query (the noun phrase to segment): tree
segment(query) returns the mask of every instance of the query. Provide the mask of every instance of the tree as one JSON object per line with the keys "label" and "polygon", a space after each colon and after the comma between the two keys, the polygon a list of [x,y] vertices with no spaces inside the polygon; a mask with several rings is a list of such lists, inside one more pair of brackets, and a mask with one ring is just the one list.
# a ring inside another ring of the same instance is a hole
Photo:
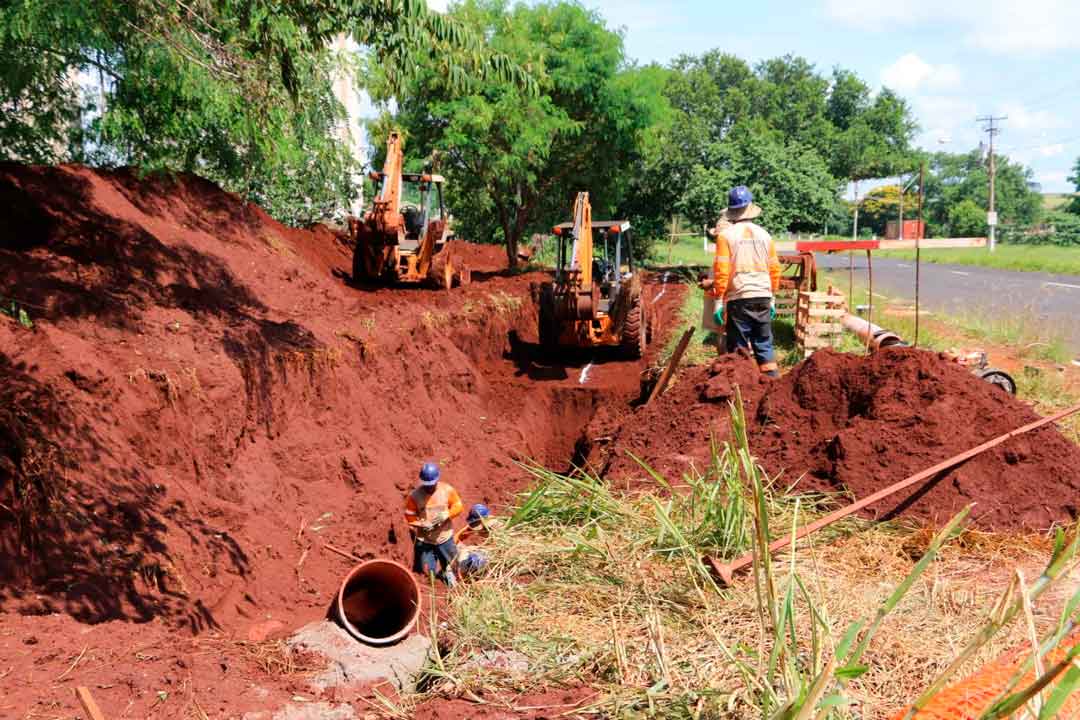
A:
{"label": "tree", "polygon": [[955,237],[974,237],[984,235],[986,228],[986,210],[970,199],[966,199],[948,208],[948,233]]}
{"label": "tree", "polygon": [[457,93],[435,66],[425,66],[397,98],[400,113],[394,120],[406,129],[413,154],[436,154],[446,177],[459,234],[472,240],[505,243],[510,263],[516,263],[519,242],[531,230],[548,230],[553,222],[567,218],[577,190],[590,190],[594,217],[606,216],[620,205],[629,182],[627,171],[641,159],[648,129],[667,106],[659,92],[663,73],[626,68],[621,37],[607,28],[596,14],[572,2],[509,6],[501,0],[470,0],[450,10],[450,18],[487,40],[489,47],[533,71],[539,93],[533,95],[505,82],[481,82],[469,92]]}
{"label": "tree", "polygon": [[[855,73],[838,68],[828,77],[818,74],[807,60],[787,55],[750,66],[738,58],[715,50],[700,55],[677,58],[665,92],[676,112],[668,133],[667,152],[647,178],[677,192],[673,205],[696,223],[712,224],[726,203],[726,190],[737,181],[756,188],[763,203],[771,205],[762,220],[775,230],[818,230],[835,225],[839,179],[877,177],[915,166],[915,154],[909,146],[916,127],[907,104],[887,89],[875,95]],[[666,212],[672,204],[656,204],[657,213]]]}
{"label": "tree", "polygon": [[[860,204],[860,227],[870,228],[874,234],[882,236],[886,234],[888,222],[898,222],[900,210],[900,186],[893,184],[875,188],[867,193]],[[903,204],[904,217],[908,220],[917,219],[918,199],[917,191],[908,190],[904,195]]]}
{"label": "tree", "polygon": [[[318,218],[334,207],[344,207],[352,193],[350,158],[335,133],[343,114],[331,91],[332,74],[343,62],[328,47],[332,37],[347,32],[369,45],[394,82],[404,81],[420,56],[437,61],[439,71],[460,87],[474,75],[512,80],[528,88],[529,80],[520,68],[484,51],[482,39],[464,32],[455,21],[426,11],[426,3],[416,0],[328,0],[318,3],[248,0],[240,4],[201,0],[129,0],[125,2],[85,2],[81,0],[23,0],[0,7],[0,158],[32,162],[87,161],[97,164],[131,164],[144,168],[198,172],[267,205],[278,217],[294,221]],[[104,97],[85,96],[75,78],[97,76]]]}
{"label": "tree", "polygon": [[[979,150],[964,154],[937,153],[930,156],[926,181],[925,211],[929,228],[933,235],[953,230],[950,215],[952,208],[965,201],[969,201],[983,210],[982,228],[975,234],[982,235],[986,232],[985,214],[988,207],[989,174],[987,164]],[[996,156],[996,208],[1002,224],[1031,225],[1037,221],[1041,213],[1041,196],[1031,189],[1032,173],[1030,169],[1001,156]]]}
{"label": "tree", "polygon": [[783,143],[778,134],[767,132],[759,124],[737,125],[724,141],[713,146],[705,163],[695,165],[691,172],[691,180],[677,204],[676,208],[697,226],[713,224],[727,204],[727,193],[732,186],[742,184],[749,186],[763,212],[760,223],[773,232],[789,230],[820,230],[831,215],[839,186],[816,151],[797,142]]}
{"label": "tree", "polygon": [[1074,184],[1074,188],[1077,195],[1066,207],[1067,211],[1075,214],[1080,215],[1080,158],[1078,158],[1073,169],[1073,174],[1067,179]]}

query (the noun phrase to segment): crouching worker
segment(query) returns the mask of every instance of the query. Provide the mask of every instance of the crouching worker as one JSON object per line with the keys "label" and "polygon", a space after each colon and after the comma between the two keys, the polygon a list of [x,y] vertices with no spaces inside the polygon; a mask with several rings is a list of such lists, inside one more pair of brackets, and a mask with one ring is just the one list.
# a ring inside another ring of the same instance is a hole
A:
{"label": "crouching worker", "polygon": [[492,522],[489,509],[483,504],[478,503],[471,506],[467,518],[467,525],[457,532],[455,539],[458,548],[457,565],[459,575],[463,577],[480,574],[487,565],[488,559],[486,553],[472,546],[484,541],[490,534],[492,530]]}
{"label": "crouching worker", "polygon": [[781,269],[773,240],[766,230],[753,222],[761,213],[761,208],[754,203],[750,190],[743,185],[731,189],[724,219],[731,224],[717,235],[714,263],[714,278],[703,280],[699,283],[716,300],[715,321],[724,327],[727,352],[735,352],[739,347],[751,350],[762,373],[772,377],[779,375],[773,347],[772,321],[776,315],[773,297],[779,286]]}
{"label": "crouching worker", "polygon": [[456,583],[451,565],[457,553],[451,520],[462,513],[463,507],[459,494],[450,484],[440,481],[439,467],[433,463],[425,463],[421,469],[419,485],[408,495],[406,502],[405,517],[414,539],[414,571],[425,574],[433,573],[451,587]]}

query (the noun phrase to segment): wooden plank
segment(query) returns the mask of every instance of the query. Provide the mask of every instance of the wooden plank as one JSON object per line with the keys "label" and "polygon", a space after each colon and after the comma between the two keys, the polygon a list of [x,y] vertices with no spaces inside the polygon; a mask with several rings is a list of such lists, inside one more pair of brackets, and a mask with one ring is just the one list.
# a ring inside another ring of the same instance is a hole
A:
{"label": "wooden plank", "polygon": [[685,331],[676,347],[674,352],[652,392],[644,405],[649,404],[664,391],[674,371],[686,350],[689,343],[695,331],[695,327],[692,323]]}
{"label": "wooden plank", "polygon": [[801,309],[807,316],[812,318],[817,317],[840,317],[847,313],[843,308],[819,308],[811,307],[810,309]]}
{"label": "wooden plank", "polygon": [[799,300],[802,301],[824,303],[834,303],[841,302],[845,299],[843,294],[820,292],[799,292]]}
{"label": "wooden plank", "polygon": [[88,688],[84,686],[78,686],[75,691],[78,699],[88,717],[87,720],[105,720],[105,717],[101,711]]}
{"label": "wooden plank", "polygon": [[843,326],[836,323],[821,323],[817,324],[812,324],[804,327],[802,332],[806,335],[813,336],[840,335],[843,330]]}

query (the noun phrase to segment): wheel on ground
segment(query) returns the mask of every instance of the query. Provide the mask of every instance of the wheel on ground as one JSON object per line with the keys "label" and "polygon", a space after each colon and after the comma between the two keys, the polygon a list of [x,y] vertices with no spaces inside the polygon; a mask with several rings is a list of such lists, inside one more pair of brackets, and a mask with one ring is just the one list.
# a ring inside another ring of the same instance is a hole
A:
{"label": "wheel on ground", "polygon": [[1007,373],[997,369],[990,368],[980,371],[978,374],[980,378],[986,381],[1012,395],[1016,395],[1016,384],[1014,379]]}
{"label": "wheel on ground", "polygon": [[624,354],[628,357],[635,359],[643,357],[647,347],[648,319],[645,308],[639,295],[633,299],[624,323],[620,346]]}

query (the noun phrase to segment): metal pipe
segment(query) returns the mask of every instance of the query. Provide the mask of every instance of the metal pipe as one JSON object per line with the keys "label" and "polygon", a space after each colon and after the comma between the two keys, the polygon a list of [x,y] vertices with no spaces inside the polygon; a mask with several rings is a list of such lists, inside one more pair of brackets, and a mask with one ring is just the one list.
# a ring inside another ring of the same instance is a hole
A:
{"label": "metal pipe", "polygon": [[841,324],[849,331],[853,333],[871,348],[877,350],[888,347],[907,344],[897,335],[867,320],[847,312],[840,319]]}
{"label": "metal pipe", "polygon": [[415,577],[408,569],[393,561],[376,559],[364,562],[354,567],[341,583],[335,605],[336,615],[343,627],[355,638],[370,645],[386,645],[395,643],[407,636],[416,624],[420,608],[420,589]]}
{"label": "metal pipe", "polygon": [[[818,530],[904,489],[923,481],[929,480],[961,463],[1013,438],[1080,412],[1080,404],[1050,416],[1028,424],[992,439],[885,488],[865,498],[827,515],[798,530],[794,535],[786,534],[768,546],[768,552],[773,553]],[[726,585],[732,585],[734,572],[752,564],[758,555],[755,550],[724,565],[712,557],[707,558],[713,569]]]}

